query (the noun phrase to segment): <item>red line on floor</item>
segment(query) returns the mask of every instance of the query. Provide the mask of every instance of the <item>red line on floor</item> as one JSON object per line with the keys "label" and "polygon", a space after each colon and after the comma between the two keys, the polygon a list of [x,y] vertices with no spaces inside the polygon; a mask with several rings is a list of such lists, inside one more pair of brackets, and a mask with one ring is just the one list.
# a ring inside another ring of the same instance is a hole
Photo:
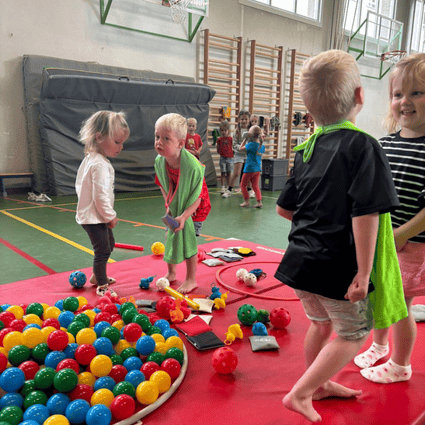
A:
{"label": "red line on floor", "polygon": [[5,246],[21,256],[35,265],[47,273],[51,275],[56,273],[55,271],[42,263],[23,251],[2,238],[0,238],[0,243],[1,243]]}

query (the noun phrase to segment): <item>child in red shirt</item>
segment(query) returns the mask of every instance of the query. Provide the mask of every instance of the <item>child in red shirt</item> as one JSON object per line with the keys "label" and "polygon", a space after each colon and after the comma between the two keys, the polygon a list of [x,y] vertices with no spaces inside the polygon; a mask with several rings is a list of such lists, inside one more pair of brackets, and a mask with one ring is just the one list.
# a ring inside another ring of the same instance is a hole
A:
{"label": "child in red shirt", "polygon": [[220,136],[216,142],[217,152],[220,156],[220,160],[219,162],[221,174],[221,189],[222,197],[230,197],[230,191],[226,188],[225,183],[225,178],[228,186],[230,181],[230,177],[233,172],[233,149],[232,145],[233,139],[229,135],[229,123],[226,119],[220,123]]}
{"label": "child in red shirt", "polygon": [[194,118],[187,118],[187,129],[188,131],[186,137],[185,144],[185,148],[199,160],[200,158],[200,153],[202,149],[203,144],[200,135],[196,133],[197,125],[197,120]]}

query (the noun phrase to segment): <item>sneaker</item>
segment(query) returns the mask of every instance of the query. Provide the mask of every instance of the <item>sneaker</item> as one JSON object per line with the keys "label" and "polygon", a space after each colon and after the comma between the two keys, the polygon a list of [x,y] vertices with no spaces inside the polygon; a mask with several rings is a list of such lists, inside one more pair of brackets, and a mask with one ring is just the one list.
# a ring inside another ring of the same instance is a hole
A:
{"label": "sneaker", "polygon": [[36,201],[37,195],[35,193],[31,192],[29,192],[28,195],[28,200],[31,201]]}
{"label": "sneaker", "polygon": [[255,208],[261,208],[259,209],[263,208],[263,204],[261,202],[257,202],[256,206],[255,204],[254,207]]}
{"label": "sneaker", "polygon": [[250,206],[249,201],[246,201],[241,204],[240,203],[240,207],[249,207]]}
{"label": "sneaker", "polygon": [[[89,282],[93,285],[97,285],[96,278],[93,274],[89,280]],[[116,283],[116,279],[115,279],[111,277],[107,277],[107,284],[112,284]]]}
{"label": "sneaker", "polygon": [[112,297],[118,297],[117,293],[111,288],[109,288],[109,292]]}
{"label": "sneaker", "polygon": [[223,198],[227,198],[231,196],[231,192],[227,190],[221,195]]}
{"label": "sneaker", "polygon": [[52,201],[51,198],[49,198],[46,194],[42,193],[41,194],[35,197],[35,201],[40,202],[50,202]]}
{"label": "sneaker", "polygon": [[237,189],[232,189],[233,193],[238,194],[242,193],[241,192],[241,189],[239,188],[235,188]]}
{"label": "sneaker", "polygon": [[108,290],[110,285],[106,284],[104,285],[97,286],[96,290],[96,294],[99,296],[104,296]]}
{"label": "sneaker", "polygon": [[221,188],[221,192],[222,194],[226,192],[227,190],[225,186],[222,186]]}
{"label": "sneaker", "polygon": [[254,191],[252,190],[250,190],[249,193],[249,197],[251,198],[255,198],[256,196]]}

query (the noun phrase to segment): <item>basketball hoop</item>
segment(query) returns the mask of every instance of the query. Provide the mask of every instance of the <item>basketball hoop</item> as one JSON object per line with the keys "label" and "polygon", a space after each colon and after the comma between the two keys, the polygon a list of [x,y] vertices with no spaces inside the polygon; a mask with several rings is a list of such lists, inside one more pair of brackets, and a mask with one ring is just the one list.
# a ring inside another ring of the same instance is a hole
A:
{"label": "basketball hoop", "polygon": [[380,54],[380,59],[382,62],[386,61],[390,63],[392,67],[393,66],[400,60],[406,56],[406,51],[400,50],[393,50]]}
{"label": "basketball hoop", "polygon": [[187,22],[187,10],[188,4],[191,2],[188,0],[169,0],[169,5],[170,3],[172,17],[174,22],[183,24]]}

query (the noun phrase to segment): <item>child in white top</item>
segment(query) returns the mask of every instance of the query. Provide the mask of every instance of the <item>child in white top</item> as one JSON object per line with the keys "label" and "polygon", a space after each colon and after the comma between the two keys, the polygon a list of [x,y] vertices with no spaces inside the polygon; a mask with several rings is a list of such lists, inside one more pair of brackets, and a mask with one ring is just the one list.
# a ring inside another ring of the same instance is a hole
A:
{"label": "child in white top", "polygon": [[[109,284],[114,283],[115,279],[106,276],[106,265],[115,244],[112,230],[118,222],[117,215],[114,209],[114,182],[115,172],[107,157],[115,157],[122,151],[124,142],[128,139],[130,132],[124,113],[119,113],[108,111],[98,111],[84,122],[79,135],[79,139],[85,146],[84,151],[86,155],[79,168],[76,180],[76,190],[78,198],[78,203],[76,213],[76,220],[87,232],[94,250],[93,272],[90,281],[93,285],[97,285],[96,293],[101,297],[109,290]],[[112,295],[116,295],[114,291],[110,290]]]}

